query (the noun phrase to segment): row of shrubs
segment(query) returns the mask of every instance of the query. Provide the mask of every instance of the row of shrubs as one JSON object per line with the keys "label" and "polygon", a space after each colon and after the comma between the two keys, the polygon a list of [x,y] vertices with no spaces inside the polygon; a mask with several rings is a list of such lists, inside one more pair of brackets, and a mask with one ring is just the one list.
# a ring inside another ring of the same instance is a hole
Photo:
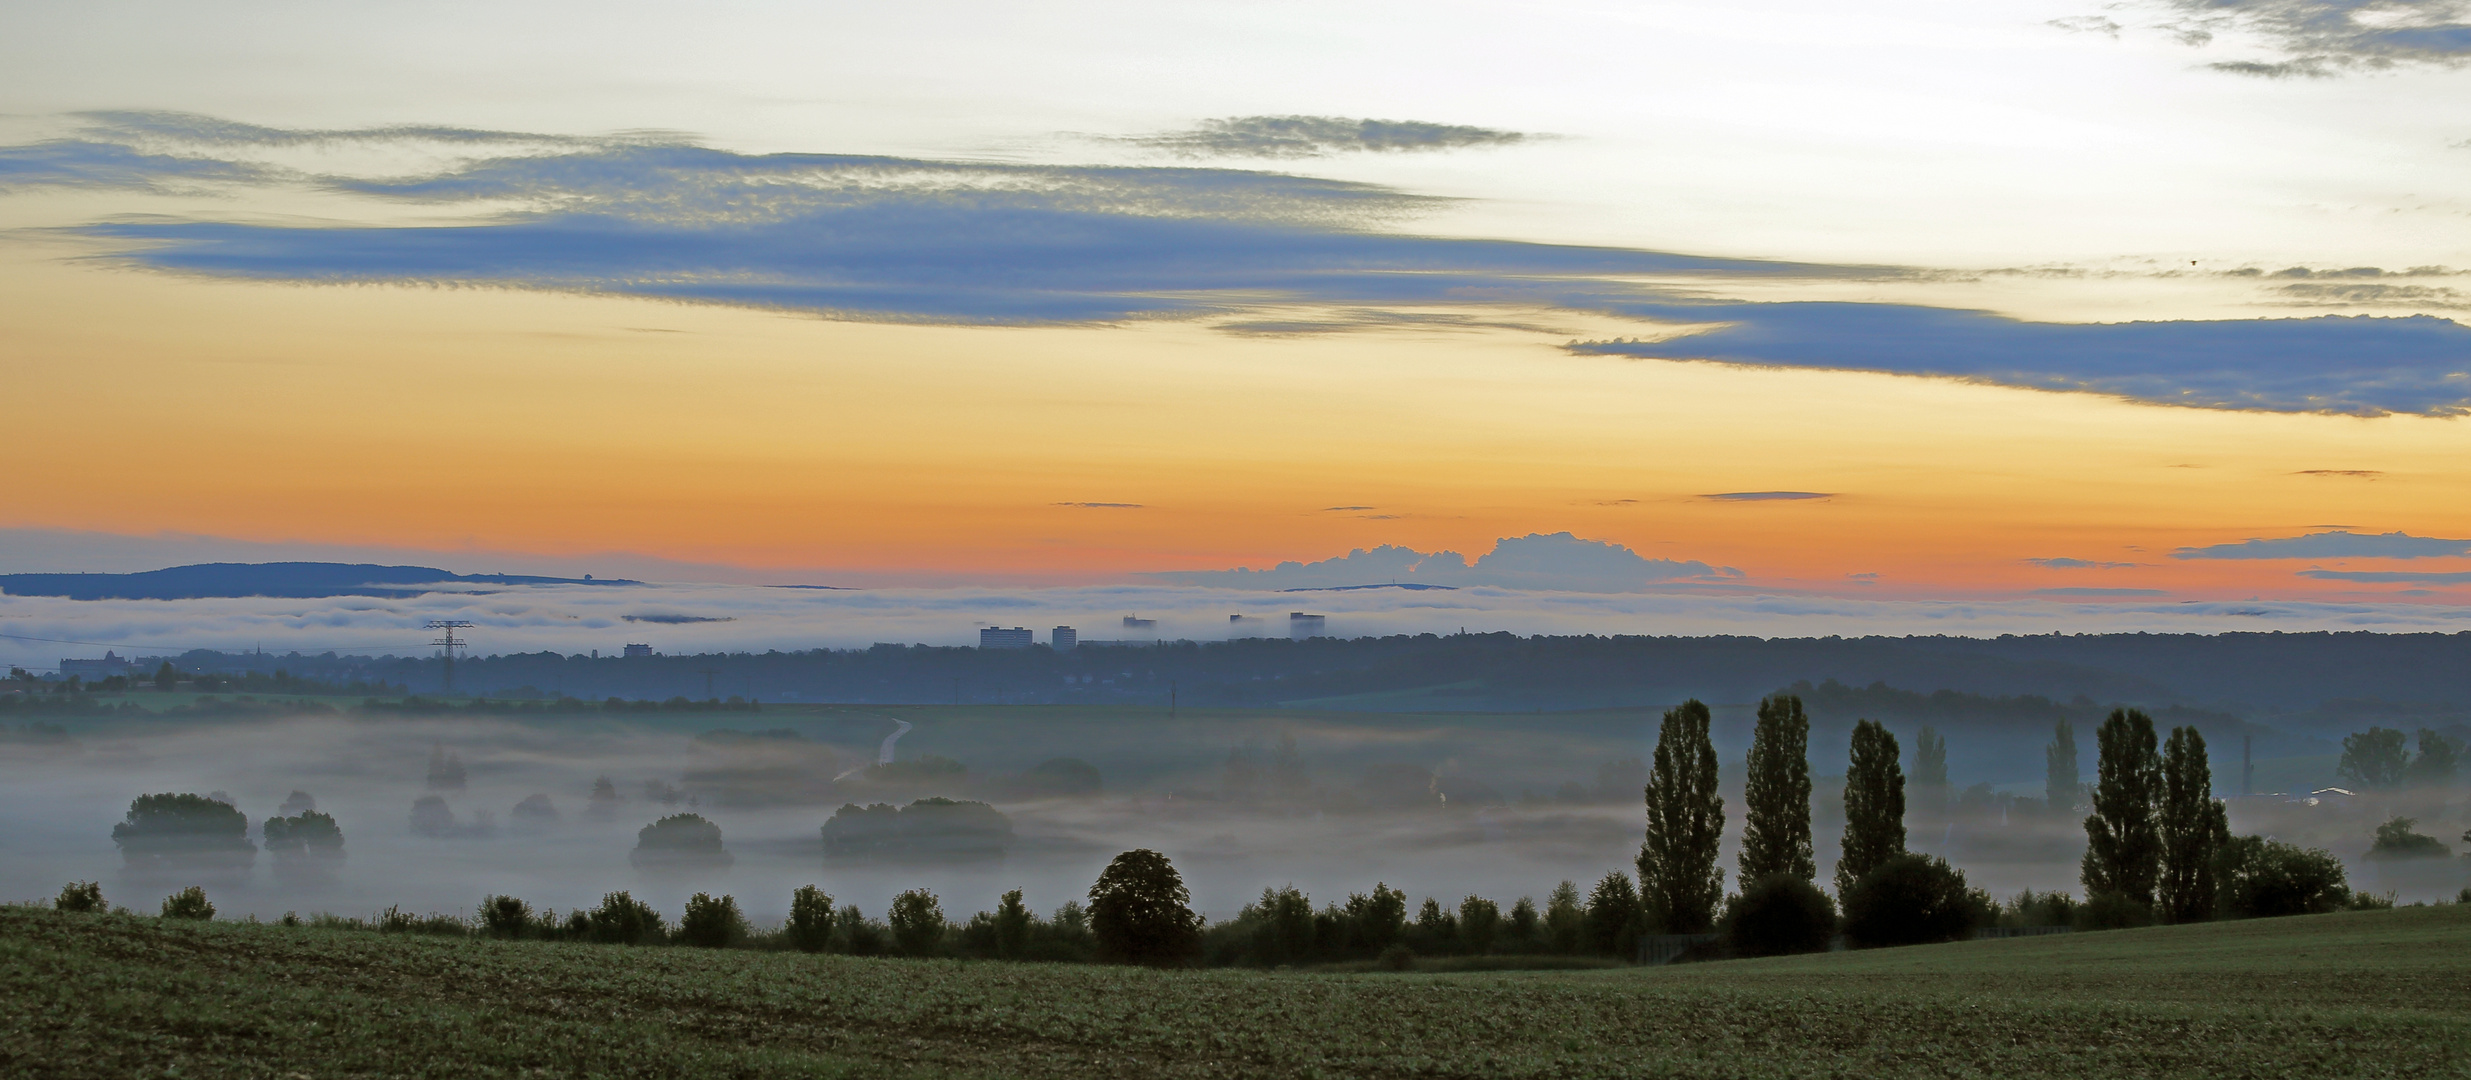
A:
{"label": "row of shrubs", "polygon": [[[341,930],[647,946],[768,949],[867,956],[940,957],[1048,962],[1089,962],[1140,950],[1108,947],[1088,908],[1074,900],[1043,917],[1028,909],[1018,888],[1003,894],[995,908],[953,923],[935,893],[920,888],[899,894],[880,921],[810,885],[794,890],[788,920],[773,929],[750,925],[733,896],[695,893],[675,922],[626,891],[608,893],[596,907],[559,913],[512,896],[489,895],[471,916],[415,915],[393,907],[370,918],[285,914],[279,924]],[[1310,897],[1292,886],[1267,889],[1235,918],[1204,926],[1175,900],[1192,933],[1165,953],[1177,962],[1257,967],[1364,962],[1407,968],[1419,957],[1549,956],[1629,961],[1650,928],[1630,875],[1616,870],[1584,896],[1570,880],[1558,884],[1541,906],[1524,896],[1504,912],[1494,900],[1469,895],[1452,908],[1428,897],[1411,916],[1406,895],[1383,884],[1315,910]],[[1771,875],[1730,898],[1716,938],[1693,945],[1691,957],[1777,955],[1830,949],[1839,937],[1852,948],[1883,947],[1960,939],[1986,927],[2066,927],[2094,930],[2150,924],[2151,911],[2124,910],[2114,901],[2077,902],[2065,893],[2023,893],[2004,904],[1966,885],[1962,874],[1937,857],[1909,854],[1888,859],[1838,900],[1795,874]],[[2311,852],[2269,841],[2258,857],[2267,872],[2243,894],[2225,898],[2227,916],[2252,917],[2393,906],[2391,899],[2323,889]],[[163,900],[163,918],[212,919],[216,910],[199,887],[190,887]],[[65,886],[54,905],[61,911],[98,912],[107,909],[97,882]],[[1182,887],[1168,866],[1158,896],[1179,896]]]}

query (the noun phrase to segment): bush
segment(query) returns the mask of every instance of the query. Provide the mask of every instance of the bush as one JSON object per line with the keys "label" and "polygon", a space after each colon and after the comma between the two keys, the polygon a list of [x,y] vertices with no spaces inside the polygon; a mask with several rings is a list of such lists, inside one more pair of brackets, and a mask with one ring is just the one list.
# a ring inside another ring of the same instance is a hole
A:
{"label": "bush", "polygon": [[391,906],[379,915],[375,928],[381,933],[403,933],[455,937],[468,936],[472,931],[471,924],[457,917],[438,913],[421,916],[404,911],[396,906]]}
{"label": "bush", "polygon": [[2135,928],[2153,925],[2156,921],[2153,906],[2123,894],[2105,892],[2089,896],[2086,902],[2076,906],[2071,923],[2079,931],[2099,931]]}
{"label": "bush", "polygon": [[1377,965],[1384,970],[1393,971],[1408,971],[1413,969],[1416,963],[1416,954],[1403,943],[1393,943],[1381,951],[1376,960]]}
{"label": "bush", "polygon": [[65,912],[98,913],[107,910],[98,882],[71,882],[63,887],[55,901],[55,910]]}
{"label": "bush", "polygon": [[784,928],[784,936],[791,947],[804,952],[817,953],[825,951],[830,945],[835,925],[834,900],[814,885],[800,887],[794,891],[788,920]]}
{"label": "bush", "polygon": [[178,893],[166,897],[161,906],[161,916],[165,918],[194,920],[212,920],[215,915],[215,908],[209,901],[201,887],[191,886]]}
{"label": "bush", "polygon": [[2073,926],[2080,906],[2069,893],[2060,891],[2037,893],[2027,888],[2003,906],[1998,914],[1997,925],[2010,928]]}
{"label": "bush", "polygon": [[2222,845],[2216,877],[2222,894],[2220,908],[2225,915],[2236,918],[2273,917],[2330,912],[2342,908],[2351,898],[2344,868],[2338,859],[2324,849],[2304,849],[2294,845],[2257,836],[2236,837]]}
{"label": "bush", "polygon": [[938,899],[932,892],[924,889],[912,889],[896,896],[887,915],[896,948],[905,956],[920,957],[935,955],[940,949],[946,929],[946,921]]}
{"label": "bush", "polygon": [[662,917],[648,905],[631,897],[627,891],[607,893],[599,906],[587,916],[581,916],[585,921],[586,934],[591,941],[614,944],[656,944],[664,939]]}
{"label": "bush", "polygon": [[1138,849],[1121,854],[1113,860],[1090,890],[1090,920],[1100,957],[1114,962],[1162,965],[1185,963],[1193,956],[1200,942],[1201,918],[1189,909],[1189,893],[1168,858],[1152,850]]}
{"label": "bush", "polygon": [[738,943],[747,935],[747,924],[733,896],[723,895],[717,899],[699,891],[687,901],[678,926],[678,940],[690,946],[706,948],[726,948]]}
{"label": "bush", "polygon": [[857,956],[876,956],[886,952],[888,933],[882,924],[865,918],[859,908],[854,905],[844,905],[836,919],[838,929],[850,954]]}
{"label": "bush", "polygon": [[1761,878],[1729,902],[1719,928],[1725,942],[1735,955],[1753,957],[1827,951],[1836,930],[1836,911],[1830,899],[1814,883],[1793,873],[1778,873]]}
{"label": "bush", "polygon": [[478,909],[478,921],[483,932],[491,937],[506,939],[522,938],[533,927],[534,913],[528,903],[514,896],[491,895],[484,898]]}
{"label": "bush", "polygon": [[1989,898],[1967,888],[1964,875],[1940,858],[1910,853],[1891,857],[1860,878],[1844,898],[1845,931],[1852,945],[1865,948],[1921,944],[1954,940],[1969,936],[1973,928],[1988,919]]}

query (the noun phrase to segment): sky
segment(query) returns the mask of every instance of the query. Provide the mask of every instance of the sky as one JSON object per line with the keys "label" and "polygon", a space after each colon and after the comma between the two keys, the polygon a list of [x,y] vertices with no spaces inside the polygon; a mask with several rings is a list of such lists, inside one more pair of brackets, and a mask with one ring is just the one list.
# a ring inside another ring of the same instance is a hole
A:
{"label": "sky", "polygon": [[815,583],[892,590],[917,622],[991,590],[1068,612],[1113,607],[1122,590],[1183,590],[1161,604],[1240,608],[1222,592],[1406,581],[1456,585],[1475,628],[1707,630],[1821,632],[1928,625],[1996,609],[1998,627],[2143,628],[2171,611],[2294,610],[2397,626],[2459,627],[2471,596],[2471,70],[2471,4],[2276,0],[1796,3],[766,4],[28,5],[0,45],[0,367],[9,376],[11,495],[0,503],[0,572],[139,569],[216,559],[329,558],[724,585]]}

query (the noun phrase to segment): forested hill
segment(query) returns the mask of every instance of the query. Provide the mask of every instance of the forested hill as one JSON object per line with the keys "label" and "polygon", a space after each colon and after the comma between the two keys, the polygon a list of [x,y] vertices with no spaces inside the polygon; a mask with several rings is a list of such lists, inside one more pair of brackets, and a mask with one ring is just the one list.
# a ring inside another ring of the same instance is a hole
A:
{"label": "forested hill", "polygon": [[406,597],[422,594],[441,584],[546,585],[640,585],[640,581],[579,579],[516,575],[461,575],[436,568],[314,562],[196,564],[135,573],[32,573],[0,575],[0,591],[10,595],[62,597],[79,600],[128,599],[160,600],[251,597],[306,598],[343,596]]}
{"label": "forested hill", "polygon": [[[1798,682],[2014,697],[2197,706],[2262,718],[2331,708],[2455,714],[2471,711],[2471,633],[2407,635],[2357,633],[1764,639],[1740,637],[1529,637],[1500,634],[1089,646],[1067,652],[880,645],[869,649],[614,658],[547,653],[492,656],[458,662],[455,684],[464,691],[640,698],[743,696],[764,700],[890,703],[1169,703],[1197,706],[1277,706],[1380,711],[1510,711],[1649,706],[1694,696],[1716,703],[1743,703]],[[440,663],[426,658],[271,657],[194,653],[178,659],[182,667],[239,670],[283,666],[294,676],[381,681],[432,693],[440,687]]]}

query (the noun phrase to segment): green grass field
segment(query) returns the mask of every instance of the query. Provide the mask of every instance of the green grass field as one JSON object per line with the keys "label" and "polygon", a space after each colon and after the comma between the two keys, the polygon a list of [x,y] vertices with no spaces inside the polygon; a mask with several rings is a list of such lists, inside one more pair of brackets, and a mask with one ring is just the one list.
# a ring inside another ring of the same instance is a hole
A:
{"label": "green grass field", "polygon": [[1998,1076],[2449,1077],[2471,1075],[2471,906],[2450,906],[1648,969],[1438,975],[1225,971],[1181,972],[470,940],[0,908],[0,1073],[13,1077],[760,1077],[783,1076],[1196,1077]]}

